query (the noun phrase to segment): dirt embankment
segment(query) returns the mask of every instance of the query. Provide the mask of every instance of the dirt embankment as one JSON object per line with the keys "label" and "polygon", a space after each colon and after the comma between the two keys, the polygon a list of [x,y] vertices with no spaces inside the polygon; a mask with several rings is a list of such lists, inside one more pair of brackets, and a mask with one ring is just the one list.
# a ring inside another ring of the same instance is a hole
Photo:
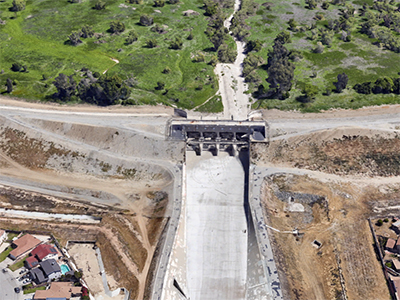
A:
{"label": "dirt embankment", "polygon": [[279,140],[272,141],[268,147],[260,144],[252,144],[252,159],[256,162],[261,162],[278,166],[293,167],[302,169],[306,169],[341,175],[354,175],[361,174],[369,176],[400,176],[400,136],[395,133],[391,133],[369,130],[354,128],[341,128],[343,129],[326,130],[311,134]]}
{"label": "dirt embankment", "polygon": [[[284,175],[275,175],[267,179],[264,184],[263,195],[263,202],[265,209],[265,214],[270,225],[281,230],[299,229],[300,235],[285,234],[270,231],[278,263],[278,269],[284,285],[288,291],[290,299],[329,299],[336,300],[344,298],[345,293],[349,299],[386,299],[390,298],[380,265],[377,260],[372,246],[373,242],[366,218],[370,212],[370,198],[362,189],[349,183],[326,183],[306,176]],[[314,239],[321,243],[320,249],[313,244]]]}

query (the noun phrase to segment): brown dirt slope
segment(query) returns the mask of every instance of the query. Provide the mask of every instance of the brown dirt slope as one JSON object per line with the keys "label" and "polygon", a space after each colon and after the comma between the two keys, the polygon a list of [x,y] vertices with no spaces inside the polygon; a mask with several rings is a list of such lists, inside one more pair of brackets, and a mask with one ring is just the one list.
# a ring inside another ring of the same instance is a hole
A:
{"label": "brown dirt slope", "polygon": [[[374,252],[372,239],[366,219],[370,210],[369,204],[364,201],[365,196],[361,190],[351,184],[324,183],[306,176],[282,175],[277,175],[268,178],[264,183],[263,196],[263,203],[265,208],[265,214],[270,225],[281,230],[290,230],[297,227],[300,231],[300,235],[296,236],[270,231],[278,263],[279,277],[286,277],[291,299],[299,300],[304,299],[330,299],[334,300],[345,299],[344,294],[350,299],[386,299],[390,298],[380,265],[377,260]],[[294,212],[288,211],[289,205],[288,200],[291,196],[295,203],[303,205],[305,212]],[[319,249],[312,244],[315,239],[323,244]]]}
{"label": "brown dirt slope", "polygon": [[400,136],[384,132],[368,130],[356,128],[341,128],[343,129],[327,130],[321,131],[316,133],[272,141],[269,147],[261,144],[253,144],[252,153],[253,161],[265,162],[279,166],[286,166],[320,171],[333,174],[344,175],[364,174],[370,176],[395,176],[400,175]]}

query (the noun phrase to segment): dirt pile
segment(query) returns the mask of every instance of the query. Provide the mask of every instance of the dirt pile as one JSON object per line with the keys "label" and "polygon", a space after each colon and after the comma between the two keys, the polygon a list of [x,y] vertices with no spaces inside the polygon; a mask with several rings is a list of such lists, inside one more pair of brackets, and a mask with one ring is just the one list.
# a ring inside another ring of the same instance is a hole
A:
{"label": "dirt pile", "polygon": [[383,132],[351,128],[346,129],[321,131],[316,133],[287,139],[280,139],[272,141],[269,147],[256,144],[252,145],[252,157],[254,162],[267,162],[276,166],[285,166],[319,171],[341,175],[352,175],[361,174],[369,176],[400,176],[400,136]]}
{"label": "dirt pile", "polygon": [[[372,246],[373,242],[366,218],[370,209],[369,204],[364,202],[365,196],[361,190],[351,184],[325,183],[307,176],[289,175],[275,175],[269,177],[264,181],[263,200],[267,222],[272,226],[281,230],[291,230],[297,227],[301,234],[297,236],[270,231],[280,274],[284,288],[289,291],[289,299],[345,299],[344,294],[350,299],[388,299],[389,295],[383,275]],[[302,205],[304,210],[289,210],[293,204]]]}

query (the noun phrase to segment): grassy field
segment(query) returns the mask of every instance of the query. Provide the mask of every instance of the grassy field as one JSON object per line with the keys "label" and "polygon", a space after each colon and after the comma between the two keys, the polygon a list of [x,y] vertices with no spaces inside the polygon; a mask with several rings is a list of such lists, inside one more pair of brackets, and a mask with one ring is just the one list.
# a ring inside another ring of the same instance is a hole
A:
{"label": "grassy field", "polygon": [[[372,1],[346,1],[346,3],[352,3],[356,10],[354,16],[355,21],[350,30],[352,38],[351,42],[345,42],[340,39],[341,33],[334,34],[331,48],[326,46],[323,53],[317,54],[312,51],[316,46],[317,40],[310,40],[311,31],[308,27],[312,24],[316,24],[316,30],[328,28],[328,21],[339,19],[343,5],[334,5],[331,1],[328,10],[321,9],[322,1],[318,1],[317,8],[313,10],[307,9],[304,1],[274,0],[267,2],[261,0],[253,0],[258,6],[257,13],[246,20],[250,34],[248,40],[260,39],[263,43],[263,48],[257,54],[261,56],[266,64],[268,57],[268,52],[272,49],[273,41],[277,34],[284,30],[289,30],[288,21],[293,18],[299,25],[300,30],[291,32],[292,43],[284,45],[290,50],[294,49],[302,51],[303,59],[295,63],[295,75],[289,99],[283,100],[271,100],[267,99],[255,102],[252,107],[276,108],[286,110],[299,109],[303,111],[316,111],[339,107],[344,108],[358,108],[363,106],[396,103],[400,103],[400,96],[393,94],[379,94],[361,95],[351,89],[355,84],[375,80],[384,76],[397,77],[400,70],[395,62],[400,59],[400,54],[386,49],[374,44],[377,40],[369,38],[366,34],[360,34],[360,25],[365,19],[359,15],[361,7],[364,2],[372,5]],[[319,93],[311,103],[301,103],[295,99],[301,95],[301,89],[306,82],[318,87]],[[338,95],[334,92],[329,95],[324,95],[327,89],[333,90],[337,75],[344,72],[348,75],[349,81],[346,90]],[[268,86],[265,80],[268,76],[266,70],[261,66],[256,70],[264,86]],[[324,16],[322,20],[316,21],[317,14]],[[265,7],[268,2],[270,8]]]}
{"label": "grassy field", "polygon": [[28,255],[26,256],[22,259],[15,263],[9,267],[12,272],[13,270],[13,272],[20,268],[22,268],[24,265],[25,260],[28,258]]}
{"label": "grassy field", "polygon": [[[201,0],[171,4],[166,2],[164,7],[153,7],[153,1],[148,0],[140,4],[130,4],[123,1],[107,0],[105,10],[92,9],[97,1],[87,0],[80,3],[71,3],[67,1],[35,0],[27,1],[26,9],[20,12],[10,12],[12,0],[0,1],[0,18],[7,23],[0,26],[0,69],[4,70],[0,76],[0,84],[5,84],[7,78],[18,81],[11,95],[34,100],[43,100],[56,91],[52,83],[58,74],[73,75],[78,83],[83,74],[80,70],[85,67],[93,72],[117,74],[124,79],[133,76],[137,81],[128,103],[135,104],[152,104],[161,103],[186,108],[191,108],[199,105],[215,93],[218,85],[212,66],[207,64],[214,52],[208,50],[213,46],[204,33],[208,22],[204,14]],[[85,25],[90,25],[98,35],[92,38],[82,39],[83,43],[76,46],[69,45],[68,36],[72,31],[80,30]],[[111,21],[122,21],[125,25],[125,31],[118,35],[108,33]],[[140,25],[139,20],[142,13],[153,17],[154,25],[150,27]],[[131,45],[126,45],[126,38],[131,30],[135,30],[139,36],[138,40]],[[170,42],[178,36],[183,42],[182,50],[169,49]],[[13,63],[20,63],[27,66],[28,72],[14,72],[10,70]],[[157,40],[158,46],[154,48],[146,48],[146,42],[150,37]],[[189,10],[197,11],[200,15],[183,16],[183,12]],[[156,24],[165,29],[161,34],[151,30]],[[193,58],[199,54],[204,56],[204,62],[195,62]],[[159,81],[166,85],[162,91],[154,89]],[[193,40],[187,40],[190,30],[193,34]],[[171,70],[167,75],[162,71],[167,67]],[[111,58],[119,60],[117,65]],[[0,90],[4,91],[6,86],[1,86]]]}

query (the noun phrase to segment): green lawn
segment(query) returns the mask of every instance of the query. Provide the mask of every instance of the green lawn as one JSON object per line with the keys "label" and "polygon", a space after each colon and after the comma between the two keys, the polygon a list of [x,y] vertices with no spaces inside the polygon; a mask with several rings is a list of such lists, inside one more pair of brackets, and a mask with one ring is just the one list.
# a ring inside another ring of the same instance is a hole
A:
{"label": "green lawn", "polygon": [[12,250],[13,250],[12,247],[9,246],[9,247],[5,249],[1,254],[0,252],[0,262],[4,261]]}
{"label": "green lawn", "polygon": [[24,266],[24,261],[25,263],[26,257],[27,259],[29,255],[26,255],[25,257],[17,262],[10,266],[9,267],[10,270],[15,271],[20,268]]}
{"label": "green lawn", "polygon": [[[46,286],[40,286],[42,287],[32,288],[27,288],[23,289],[23,294],[28,294],[33,293],[38,290],[45,290],[46,288]],[[28,285],[25,287],[33,286],[31,285],[32,284]]]}

